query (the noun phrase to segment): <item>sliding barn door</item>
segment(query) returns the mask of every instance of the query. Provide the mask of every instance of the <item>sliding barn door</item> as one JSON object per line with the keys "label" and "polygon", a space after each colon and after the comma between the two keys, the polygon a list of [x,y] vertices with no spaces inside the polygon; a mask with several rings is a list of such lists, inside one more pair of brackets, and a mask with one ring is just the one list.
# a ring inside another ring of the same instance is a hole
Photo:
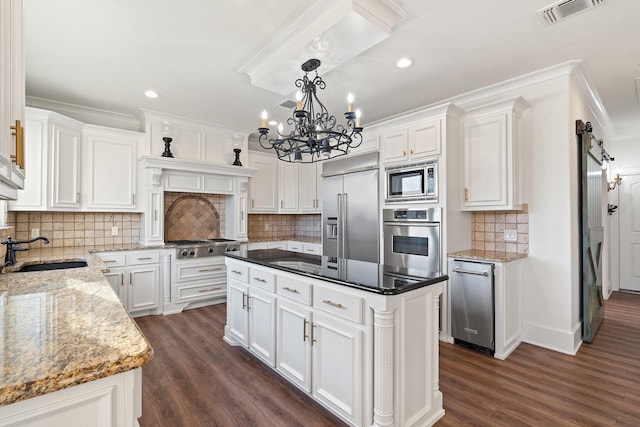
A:
{"label": "sliding barn door", "polygon": [[591,124],[577,120],[576,125],[576,132],[578,136],[580,173],[580,200],[581,218],[580,222],[581,234],[581,273],[582,340],[591,343],[604,317],[604,310],[602,290],[602,261],[604,237],[604,231],[602,213],[603,174],[601,166],[601,148],[596,144],[592,144]]}

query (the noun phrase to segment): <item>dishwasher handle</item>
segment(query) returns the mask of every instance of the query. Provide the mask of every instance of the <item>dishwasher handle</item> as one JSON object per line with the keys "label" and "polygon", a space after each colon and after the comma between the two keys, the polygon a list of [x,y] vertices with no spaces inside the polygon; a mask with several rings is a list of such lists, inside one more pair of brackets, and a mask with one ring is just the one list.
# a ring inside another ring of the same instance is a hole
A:
{"label": "dishwasher handle", "polygon": [[488,277],[489,275],[489,273],[485,271],[477,271],[467,270],[455,268],[451,271],[458,273],[467,274],[478,275]]}

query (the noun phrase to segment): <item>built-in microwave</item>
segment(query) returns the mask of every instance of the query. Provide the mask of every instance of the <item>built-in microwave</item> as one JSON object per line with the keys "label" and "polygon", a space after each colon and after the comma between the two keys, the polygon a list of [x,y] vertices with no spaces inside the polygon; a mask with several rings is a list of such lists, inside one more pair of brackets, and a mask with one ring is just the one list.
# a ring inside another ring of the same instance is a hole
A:
{"label": "built-in microwave", "polygon": [[385,202],[389,203],[398,202],[425,201],[437,201],[438,193],[437,160],[433,159],[424,162],[408,164],[397,166],[388,166],[385,168],[386,176],[386,195]]}

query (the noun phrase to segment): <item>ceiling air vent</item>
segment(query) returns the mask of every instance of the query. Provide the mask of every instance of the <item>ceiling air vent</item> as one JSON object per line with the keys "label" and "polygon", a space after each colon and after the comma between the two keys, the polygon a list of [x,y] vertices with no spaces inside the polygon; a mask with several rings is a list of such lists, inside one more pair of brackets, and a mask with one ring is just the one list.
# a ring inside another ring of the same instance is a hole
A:
{"label": "ceiling air vent", "polygon": [[538,10],[537,15],[543,20],[545,24],[549,25],[554,24],[569,17],[582,12],[586,10],[602,4],[605,0],[564,0],[555,3],[542,9]]}
{"label": "ceiling air vent", "polygon": [[289,109],[296,107],[296,101],[290,100],[286,100],[280,104],[279,105],[284,108]]}

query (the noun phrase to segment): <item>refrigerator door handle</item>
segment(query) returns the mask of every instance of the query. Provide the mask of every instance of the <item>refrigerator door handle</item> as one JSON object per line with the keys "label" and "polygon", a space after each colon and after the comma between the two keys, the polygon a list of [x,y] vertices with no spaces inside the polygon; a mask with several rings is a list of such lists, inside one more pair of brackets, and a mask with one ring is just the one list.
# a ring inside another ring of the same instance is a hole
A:
{"label": "refrigerator door handle", "polygon": [[342,210],[341,214],[342,222],[342,258],[348,258],[347,236],[348,232],[347,227],[347,214],[348,202],[347,193],[342,193]]}
{"label": "refrigerator door handle", "polygon": [[343,234],[342,223],[343,219],[342,206],[342,194],[338,192],[337,197],[337,253],[337,257],[341,259],[342,255],[341,250],[342,250]]}

